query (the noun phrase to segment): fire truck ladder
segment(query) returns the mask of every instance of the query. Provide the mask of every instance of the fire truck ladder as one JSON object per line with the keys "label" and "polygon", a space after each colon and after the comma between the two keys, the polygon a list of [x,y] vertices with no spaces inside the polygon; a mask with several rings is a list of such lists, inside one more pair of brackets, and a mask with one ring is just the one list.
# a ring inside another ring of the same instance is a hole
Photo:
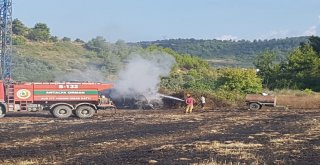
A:
{"label": "fire truck ladder", "polygon": [[8,84],[7,87],[7,110],[10,111],[14,111],[16,110],[15,107],[14,93],[14,89],[12,84]]}

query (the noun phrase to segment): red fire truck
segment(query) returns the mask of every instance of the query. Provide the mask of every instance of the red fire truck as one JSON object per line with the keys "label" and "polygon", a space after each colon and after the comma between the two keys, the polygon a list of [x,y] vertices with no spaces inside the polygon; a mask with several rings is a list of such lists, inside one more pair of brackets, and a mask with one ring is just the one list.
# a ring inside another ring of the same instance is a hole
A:
{"label": "red fire truck", "polygon": [[4,85],[3,81],[0,81],[0,117],[4,117],[7,112],[14,111],[12,112],[21,111],[32,111],[49,110],[52,115],[58,118],[67,118],[73,114],[80,118],[88,118],[93,116],[99,109],[106,108],[107,105],[101,106],[99,102],[99,95],[101,91],[111,88],[112,84],[103,83],[87,82],[56,82],[22,83],[11,83],[7,85]]}

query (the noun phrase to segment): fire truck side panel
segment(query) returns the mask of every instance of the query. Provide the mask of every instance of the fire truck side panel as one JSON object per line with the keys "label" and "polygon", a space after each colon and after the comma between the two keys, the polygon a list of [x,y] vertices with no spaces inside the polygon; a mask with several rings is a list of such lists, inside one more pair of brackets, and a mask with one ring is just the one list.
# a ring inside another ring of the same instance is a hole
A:
{"label": "fire truck side panel", "polygon": [[14,100],[17,101],[24,101],[33,102],[33,84],[27,83],[25,84],[14,85]]}
{"label": "fire truck side panel", "polygon": [[38,89],[55,89],[53,90],[62,89],[92,89],[100,91],[106,89],[108,89],[112,87],[112,84],[96,83],[78,83],[67,82],[63,83],[33,83],[34,85],[35,90]]}
{"label": "fire truck side panel", "polygon": [[35,83],[34,86],[34,101],[37,102],[41,101],[54,102],[88,102],[97,101],[98,99],[98,93],[99,95],[98,86],[101,84],[87,83]]}
{"label": "fire truck side panel", "polygon": [[[75,101],[81,102],[86,101],[90,102],[93,101],[97,101],[98,99],[98,91],[52,91],[46,90],[48,91],[34,91],[34,102],[49,101],[47,102],[51,101],[55,102],[60,101],[66,102]],[[89,92],[93,94],[70,94],[73,93],[89,93]],[[51,94],[54,93],[56,94]],[[58,94],[59,93],[61,94]],[[97,94],[94,94],[95,93]]]}
{"label": "fire truck side panel", "polygon": [[[14,84],[14,91],[15,95],[14,97],[15,101],[25,101],[37,103],[46,102],[46,103],[51,102],[90,102],[98,102],[99,96],[99,91],[111,88],[113,84],[93,83],[25,83],[21,84]],[[0,98],[1,100],[1,95]]]}

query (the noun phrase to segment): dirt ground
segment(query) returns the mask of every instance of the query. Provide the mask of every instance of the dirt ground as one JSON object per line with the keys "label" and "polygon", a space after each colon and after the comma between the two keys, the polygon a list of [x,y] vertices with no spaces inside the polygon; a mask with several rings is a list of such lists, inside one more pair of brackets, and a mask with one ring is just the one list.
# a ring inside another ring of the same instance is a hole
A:
{"label": "dirt ground", "polygon": [[297,109],[264,109],[257,111],[251,111],[244,109],[218,109],[205,112],[197,111],[191,114],[184,114],[179,110],[118,110],[116,114],[110,111],[104,111],[100,112],[90,119],[80,119],[73,117],[66,119],[58,119],[54,118],[46,112],[29,113],[25,112],[10,113],[5,117],[0,119],[0,164],[213,164],[319,164],[320,160],[320,109],[309,109],[305,110]]}

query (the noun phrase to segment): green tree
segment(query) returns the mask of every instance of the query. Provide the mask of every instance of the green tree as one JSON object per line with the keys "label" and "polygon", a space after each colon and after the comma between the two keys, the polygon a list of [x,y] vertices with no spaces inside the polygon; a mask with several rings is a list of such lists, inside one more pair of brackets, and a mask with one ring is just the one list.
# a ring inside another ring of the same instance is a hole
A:
{"label": "green tree", "polygon": [[320,78],[320,58],[316,52],[313,49],[311,45],[305,44],[296,49],[289,55],[287,65],[287,72],[290,73],[292,81],[293,81],[295,86],[300,89],[310,88],[310,89],[314,90],[319,91],[320,87],[319,88]]}
{"label": "green tree", "polygon": [[13,34],[26,37],[28,33],[28,29],[29,30],[20,20],[16,18],[16,19],[13,20],[12,25],[12,30]]}
{"label": "green tree", "polygon": [[104,59],[103,57],[103,62],[104,66],[102,67],[102,71],[103,70],[110,74],[111,72],[111,74],[115,74],[119,71],[122,66],[122,63],[119,57],[120,56],[117,56],[113,54],[109,54],[106,52],[104,53],[107,53],[103,55]]}
{"label": "green tree", "polygon": [[314,50],[315,51],[320,55],[320,37],[316,36],[312,36],[309,38],[309,42],[311,46]]}
{"label": "green tree", "polygon": [[97,36],[97,37],[89,41],[87,41],[89,42],[85,44],[85,47],[90,50],[97,51],[95,52],[100,52],[104,50],[106,50],[107,46],[107,44],[106,39],[101,36]]}
{"label": "green tree", "polygon": [[12,44],[15,45],[21,45],[26,44],[24,43],[28,40],[24,37],[22,36],[14,36],[12,39]]}
{"label": "green tree", "polygon": [[74,41],[74,42],[81,43],[86,43],[84,41],[78,38],[77,37]]}
{"label": "green tree", "polygon": [[60,39],[56,36],[51,36],[50,39],[51,42],[58,42],[59,40]]}
{"label": "green tree", "polygon": [[51,35],[50,34],[50,30],[46,24],[42,23],[38,23],[33,27],[35,28],[32,28],[28,36],[28,37],[30,40],[39,41],[47,41],[49,40]]}
{"label": "green tree", "polygon": [[223,90],[230,91],[235,91],[243,93],[258,93],[262,91],[262,84],[261,80],[257,75],[255,70],[253,69],[242,69],[226,68],[228,69],[223,69],[219,71],[220,75],[217,80],[218,84],[218,88]]}
{"label": "green tree", "polygon": [[62,41],[67,42],[71,42],[71,38],[67,37],[63,37],[62,40]]}
{"label": "green tree", "polygon": [[316,42],[312,45],[308,43],[302,43],[299,48],[294,49],[288,56],[286,60],[281,61],[279,64],[275,64],[275,53],[269,52],[265,52],[256,58],[254,64],[260,70],[258,73],[263,79],[263,84],[270,89],[274,89],[276,88],[280,89],[284,88],[293,89],[304,89],[309,88],[315,91],[319,91],[320,89],[319,85],[320,81],[320,58],[319,54],[315,50]]}
{"label": "green tree", "polygon": [[263,80],[263,84],[267,87],[271,87],[275,84],[273,84],[275,81],[278,68],[277,66],[279,65],[275,64],[276,59],[276,55],[275,52],[271,51],[265,51],[256,57],[253,64],[254,64],[257,69],[258,73],[258,74]]}
{"label": "green tree", "polygon": [[178,90],[183,89],[184,83],[185,83],[183,79],[183,75],[181,74],[174,73],[172,74],[168,77],[162,77],[161,80],[160,86],[165,89],[167,89]]}

